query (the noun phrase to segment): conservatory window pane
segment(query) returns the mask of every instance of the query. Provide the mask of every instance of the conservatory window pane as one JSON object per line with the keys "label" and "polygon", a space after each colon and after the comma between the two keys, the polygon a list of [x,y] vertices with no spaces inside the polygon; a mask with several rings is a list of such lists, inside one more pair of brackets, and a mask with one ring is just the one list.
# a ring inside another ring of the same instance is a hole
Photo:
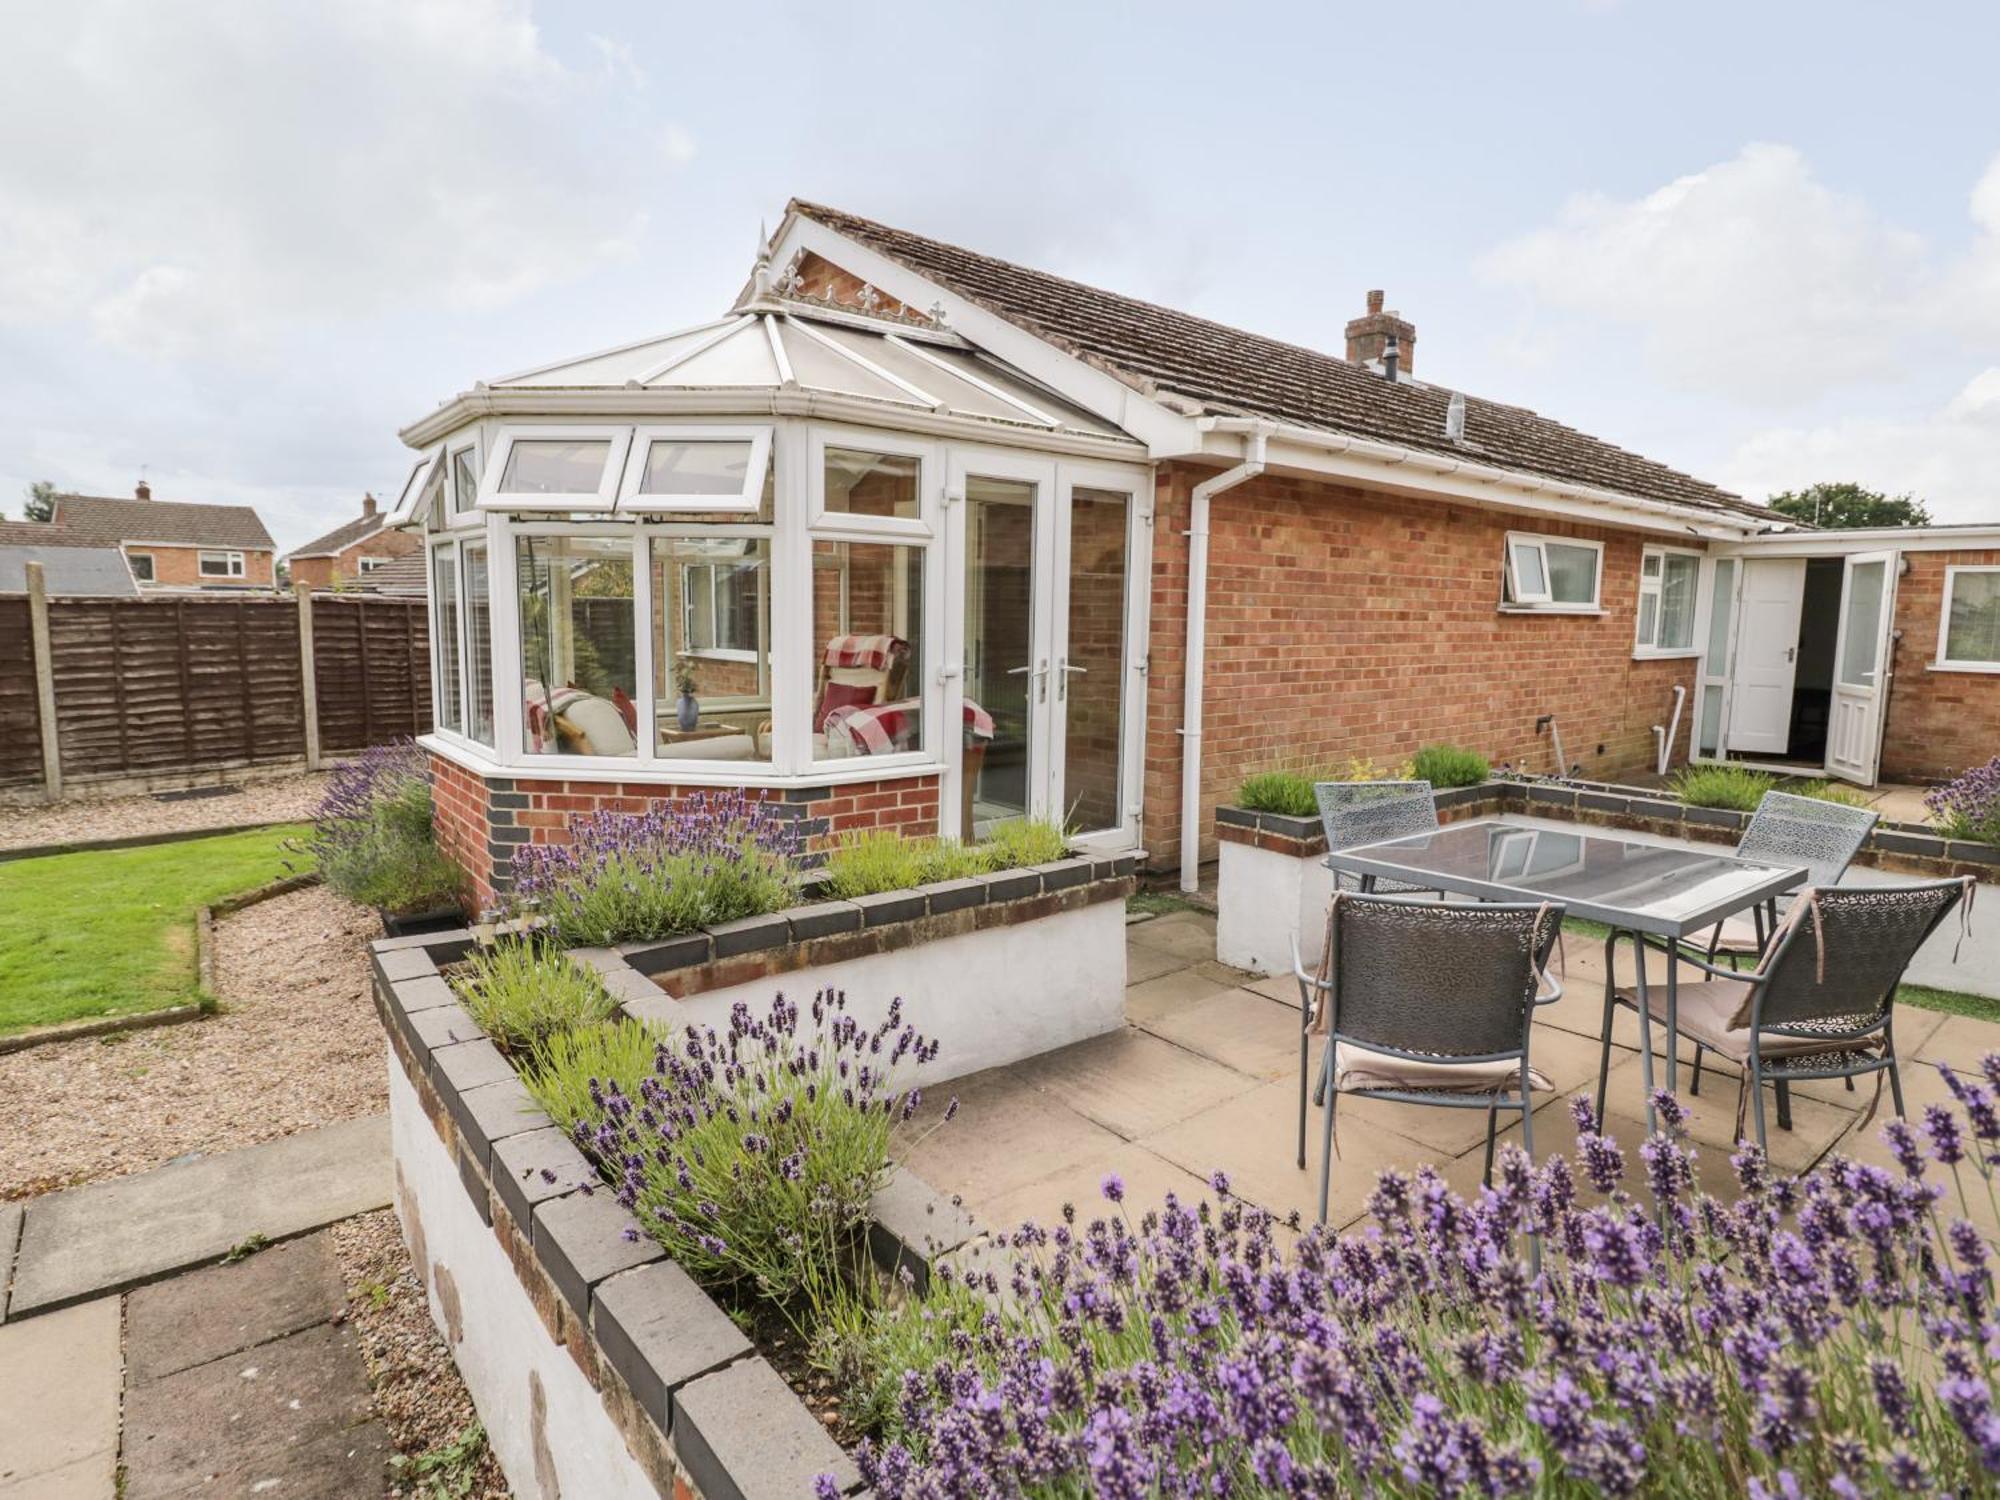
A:
{"label": "conservatory window pane", "polygon": [[1548,567],[1550,597],[1557,604],[1591,605],[1597,602],[1597,571],[1600,554],[1595,548],[1571,545],[1551,541],[1544,544]]}
{"label": "conservatory window pane", "polygon": [[525,749],[528,753],[627,756],[635,754],[637,717],[636,618],[632,542],[622,538],[520,535],[517,539]]}
{"label": "conservatory window pane", "polygon": [[469,701],[469,720],[466,731],[469,737],[487,746],[494,745],[494,688],[492,679],[491,606],[486,547],[464,546],[465,580],[465,607]]}
{"label": "conservatory window pane", "polygon": [[[661,758],[765,762],[770,757],[770,540],[766,537],[656,536],[651,543],[656,708],[655,754]],[[693,701],[685,724],[680,700],[684,694]]]}
{"label": "conservatory window pane", "polygon": [[813,551],[813,693],[810,723],[814,759],[824,760],[925,749],[923,709],[929,674],[924,658],[923,546],[816,540]]}
{"label": "conservatory window pane", "polygon": [[461,513],[469,511],[474,507],[477,496],[477,481],[474,466],[475,449],[466,448],[452,455],[451,463],[454,511]]}
{"label": "conservatory window pane", "polygon": [[2000,571],[1962,571],[1952,575],[1945,657],[1947,661],[1980,664],[2000,664]]}
{"label": "conservatory window pane", "polygon": [[1692,647],[1694,639],[1696,588],[1699,572],[1699,559],[1685,554],[1669,554],[1664,557],[1660,594],[1658,647],[1663,650],[1684,650]]}
{"label": "conservatory window pane", "polygon": [[459,652],[460,618],[456,550],[450,547],[440,547],[432,551],[433,593],[433,645],[436,668],[435,721],[440,728],[458,731],[463,730],[461,666]]}
{"label": "conservatory window pane", "polygon": [[920,459],[911,455],[876,453],[830,446],[825,453],[824,507],[827,512],[914,520],[920,516],[919,493]]}
{"label": "conservatory window pane", "polygon": [[639,488],[639,494],[669,496],[717,496],[741,494],[747,482],[752,448],[750,441],[655,441],[649,444]]}
{"label": "conservatory window pane", "polygon": [[505,494],[596,494],[610,453],[610,440],[517,439],[511,446],[499,488]]}

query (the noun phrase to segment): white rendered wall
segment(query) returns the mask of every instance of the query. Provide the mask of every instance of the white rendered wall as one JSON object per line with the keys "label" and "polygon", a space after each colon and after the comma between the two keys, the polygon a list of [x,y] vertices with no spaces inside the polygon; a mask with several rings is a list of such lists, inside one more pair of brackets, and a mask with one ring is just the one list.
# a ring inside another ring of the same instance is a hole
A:
{"label": "white rendered wall", "polygon": [[1333,890],[1333,876],[1318,855],[1300,858],[1226,840],[1219,843],[1217,957],[1221,963],[1257,974],[1289,972],[1292,937],[1298,934],[1301,952],[1309,968],[1318,962],[1323,943],[1326,909]]}
{"label": "white rendered wall", "polygon": [[[438,1295],[442,1275],[455,1291],[459,1339],[450,1349],[514,1494],[542,1496],[535,1443],[534,1389],[537,1380],[542,1394],[543,1463],[552,1463],[562,1496],[600,1500],[658,1500],[658,1493],[569,1353],[551,1339],[493,1232],[475,1211],[453,1161],[425,1114],[393,1050],[388,1063],[392,1142],[405,1238],[428,1259],[423,1273],[432,1318],[449,1342],[453,1332]],[[412,1207],[422,1232],[409,1232]]]}
{"label": "white rendered wall", "polygon": [[705,992],[680,1001],[690,1022],[724,1028],[733,1004],[740,999],[757,1015],[767,1011],[773,995],[782,991],[807,1012],[814,994],[825,987],[845,991],[850,1012],[867,1029],[879,1024],[894,997],[902,997],[904,1019],[941,1044],[934,1062],[909,1074],[910,1081],[923,1086],[1021,1060],[1122,1027],[1126,965],[1124,902],[1109,900],[1025,922],[960,935]]}

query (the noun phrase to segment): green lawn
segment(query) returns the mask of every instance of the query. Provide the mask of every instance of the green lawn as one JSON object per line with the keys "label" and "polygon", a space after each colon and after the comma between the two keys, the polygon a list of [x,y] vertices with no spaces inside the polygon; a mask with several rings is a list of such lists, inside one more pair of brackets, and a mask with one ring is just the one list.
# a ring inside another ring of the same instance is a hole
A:
{"label": "green lawn", "polygon": [[193,917],[200,906],[292,874],[302,860],[281,845],[304,832],[303,824],[121,850],[71,853],[0,863],[0,1034],[72,1020],[147,1011],[203,999],[196,982]]}

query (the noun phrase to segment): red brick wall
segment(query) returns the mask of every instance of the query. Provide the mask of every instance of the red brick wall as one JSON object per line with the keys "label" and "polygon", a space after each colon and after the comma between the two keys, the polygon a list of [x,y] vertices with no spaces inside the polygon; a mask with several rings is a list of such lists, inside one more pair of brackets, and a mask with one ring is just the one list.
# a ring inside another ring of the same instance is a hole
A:
{"label": "red brick wall", "polygon": [[133,543],[124,548],[128,555],[149,555],[153,558],[154,576],[149,585],[142,582],[141,587],[187,587],[198,586],[221,587],[272,586],[274,581],[274,557],[270,551],[244,550],[245,574],[240,578],[210,577],[199,574],[198,558],[201,551],[224,551],[240,549],[190,547],[141,543]]}
{"label": "red brick wall", "polygon": [[[1390,765],[1429,741],[1450,741],[1538,772],[1555,768],[1551,741],[1533,730],[1538,715],[1555,713],[1567,756],[1593,778],[1649,769],[1655,753],[1651,725],[1668,722],[1675,682],[1693,688],[1694,659],[1632,660],[1641,534],[1267,474],[1212,501],[1203,755],[1203,858],[1213,853],[1212,810],[1251,772],[1282,767],[1319,768],[1362,756]],[[1151,864],[1174,868],[1178,859],[1188,520],[1191,488],[1207,471],[1167,464],[1159,470],[1154,540],[1144,838]],[[1510,528],[1605,541],[1601,616],[1499,613],[1503,535]],[[1677,759],[1684,753],[1690,713],[1684,712]]]}
{"label": "red brick wall", "polygon": [[1898,632],[1882,750],[1881,776],[1888,780],[1930,781],[1942,779],[2000,754],[2000,674],[1935,670],[1945,574],[1949,566],[2000,565],[2000,551],[1906,552],[1909,570],[1898,579],[1895,625]]}
{"label": "red brick wall", "polygon": [[[467,873],[470,899],[479,912],[493,911],[509,886],[513,846],[566,842],[572,817],[600,810],[635,812],[708,788],[577,780],[542,780],[503,775],[484,777],[436,754],[431,757],[435,819],[440,845]],[[870,828],[897,828],[912,834],[933,834],[938,828],[939,778],[935,775],[912,776],[823,787],[748,788],[748,795],[781,804],[797,819],[807,852],[821,851],[845,831]]]}

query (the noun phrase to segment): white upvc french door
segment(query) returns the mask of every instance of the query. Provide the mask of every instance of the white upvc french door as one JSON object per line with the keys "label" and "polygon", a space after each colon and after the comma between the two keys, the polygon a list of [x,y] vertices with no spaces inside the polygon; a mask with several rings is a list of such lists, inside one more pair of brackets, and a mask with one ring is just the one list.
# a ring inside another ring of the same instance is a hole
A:
{"label": "white upvc french door", "polygon": [[1891,672],[1892,634],[1898,555],[1893,550],[1851,554],[1845,557],[1826,760],[1828,772],[1864,785],[1874,785],[1878,772],[1884,713]]}
{"label": "white upvc french door", "polygon": [[1783,757],[1789,745],[1796,667],[1796,659],[1806,575],[1805,559],[1752,558],[1744,560],[1726,749]]}

